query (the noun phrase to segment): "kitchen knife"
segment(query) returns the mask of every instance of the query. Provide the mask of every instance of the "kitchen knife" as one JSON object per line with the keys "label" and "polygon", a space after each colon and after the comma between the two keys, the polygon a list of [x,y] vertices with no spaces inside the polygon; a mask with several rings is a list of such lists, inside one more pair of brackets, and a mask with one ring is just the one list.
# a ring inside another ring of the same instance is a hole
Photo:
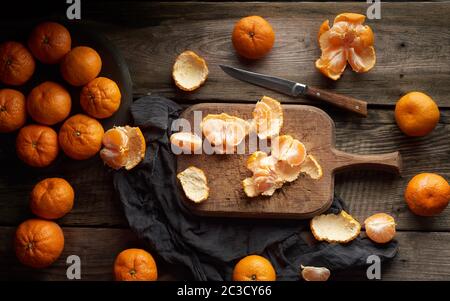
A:
{"label": "kitchen knife", "polygon": [[223,71],[232,77],[240,80],[288,95],[296,97],[301,95],[311,99],[321,100],[338,107],[344,109],[351,111],[365,117],[367,116],[367,103],[361,100],[356,99],[352,97],[336,94],[300,83],[276,77],[249,71],[225,65],[219,65]]}

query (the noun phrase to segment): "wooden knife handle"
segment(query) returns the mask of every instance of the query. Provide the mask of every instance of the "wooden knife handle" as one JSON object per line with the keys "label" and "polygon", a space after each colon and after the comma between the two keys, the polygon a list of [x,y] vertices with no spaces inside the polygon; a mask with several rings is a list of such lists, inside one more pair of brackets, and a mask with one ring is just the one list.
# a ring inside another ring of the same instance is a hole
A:
{"label": "wooden knife handle", "polygon": [[331,164],[334,171],[339,172],[344,170],[353,169],[374,169],[392,173],[397,174],[401,174],[402,166],[402,161],[400,153],[396,152],[380,154],[364,155],[347,153],[336,149],[331,149],[334,154],[334,162]]}
{"label": "wooden knife handle", "polygon": [[361,100],[351,97],[333,93],[320,89],[313,87],[308,86],[305,92],[305,96],[314,99],[321,100],[336,106],[340,108],[348,110],[358,114],[365,117],[367,116],[367,103]]}

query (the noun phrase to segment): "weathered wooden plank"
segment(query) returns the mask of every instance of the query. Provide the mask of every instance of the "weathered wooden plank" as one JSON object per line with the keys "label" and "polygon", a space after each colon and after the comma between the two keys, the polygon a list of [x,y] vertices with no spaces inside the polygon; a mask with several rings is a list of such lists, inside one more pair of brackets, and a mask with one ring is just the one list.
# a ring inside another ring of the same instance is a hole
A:
{"label": "weathered wooden plank", "polygon": [[[0,227],[0,251],[1,255],[0,260],[0,280],[67,280],[66,275],[67,266],[66,261],[67,255],[80,255],[82,280],[113,280],[112,269],[115,256],[124,249],[132,247],[143,247],[131,231],[122,229],[80,228],[64,228],[65,242],[65,248],[61,257],[49,268],[38,270],[29,268],[20,264],[14,254],[12,241],[14,234],[14,227]],[[396,236],[399,243],[399,253],[391,262],[382,265],[381,274],[383,280],[450,280],[450,265],[448,261],[450,250],[444,247],[450,243],[450,233],[432,232],[428,233],[416,232],[401,232]],[[156,258],[159,271],[159,280],[185,280],[190,279],[190,274],[182,267],[165,264],[161,259]],[[351,279],[362,280],[366,279],[365,271],[361,270],[337,272],[331,279],[336,280],[346,280]]]}
{"label": "weathered wooden plank", "polygon": [[[81,263],[81,280],[113,280],[113,266],[115,257],[123,250],[129,248],[145,248],[132,231],[124,229],[84,228],[63,228],[65,239],[65,247],[61,256],[52,266],[41,270],[29,268],[21,264],[15,257],[13,246],[13,241],[15,228],[9,227],[0,227],[0,251],[2,255],[0,259],[0,280],[67,280],[66,273],[67,265],[66,260],[69,255],[76,255],[80,257]],[[176,275],[182,279],[186,273],[183,268],[177,267],[174,274],[168,274],[174,268],[170,265],[165,263],[149,250],[156,259],[159,272],[159,280],[172,280]]]}
{"label": "weathered wooden plank", "polygon": [[[394,122],[392,110],[372,110],[367,119],[354,120],[351,116],[340,115],[336,118],[336,147],[344,151],[364,154],[389,152],[399,150],[402,155],[404,168],[402,177],[396,177],[379,172],[369,171],[348,172],[336,175],[335,190],[336,194],[342,197],[349,206],[349,211],[362,222],[369,215],[376,212],[387,212],[393,214],[397,221],[399,229],[410,230],[450,231],[450,217],[447,210],[438,217],[422,218],[415,216],[408,210],[403,198],[403,190],[411,177],[420,172],[436,172],[450,180],[450,146],[444,137],[448,137],[450,126],[448,111],[443,111],[441,122],[431,134],[422,138],[407,137],[400,132]],[[85,164],[78,168],[68,167],[58,171],[34,171],[20,164],[13,153],[3,162],[0,171],[0,225],[16,225],[31,215],[28,206],[28,196],[34,184],[41,179],[50,176],[61,176],[67,178],[75,188],[76,196],[74,209],[58,222],[67,226],[81,226],[85,225],[123,227],[127,226],[119,200],[114,196],[111,174],[99,160]]]}
{"label": "weathered wooden plank", "polygon": [[[336,14],[346,11],[366,13],[367,3],[195,3],[138,3],[125,10],[121,9],[121,3],[108,4],[108,9],[115,14],[104,14],[105,6],[100,4],[86,4],[83,21],[89,22],[90,27],[104,33],[123,53],[130,67],[134,83],[134,91],[138,94],[154,93],[174,97],[182,101],[234,101],[238,100],[254,102],[268,90],[243,83],[229,77],[220,70],[218,64],[229,64],[288,78],[367,100],[373,104],[393,104],[405,91],[422,90],[427,92],[442,106],[450,106],[448,78],[450,74],[450,20],[447,16],[450,11],[450,2],[428,3],[382,3],[382,20],[368,20],[376,35],[377,64],[369,73],[359,75],[347,70],[342,79],[336,82],[324,78],[314,67],[314,62],[320,55],[316,39],[318,29],[323,20],[332,19]],[[266,58],[250,63],[237,57],[231,44],[230,36],[234,23],[241,17],[250,14],[262,15],[272,23],[277,34],[275,48]],[[205,57],[209,65],[210,75],[206,85],[195,93],[183,93],[175,89],[171,79],[172,65],[176,55],[186,49],[191,49]]]}

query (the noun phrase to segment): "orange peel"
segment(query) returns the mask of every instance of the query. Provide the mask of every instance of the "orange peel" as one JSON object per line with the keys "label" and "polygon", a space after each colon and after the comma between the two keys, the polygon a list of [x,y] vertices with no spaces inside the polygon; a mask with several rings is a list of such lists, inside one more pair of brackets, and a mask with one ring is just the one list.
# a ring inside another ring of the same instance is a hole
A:
{"label": "orange peel", "polygon": [[347,243],[355,239],[360,234],[361,226],[357,220],[343,210],[338,214],[324,214],[316,216],[310,221],[310,226],[312,233],[316,240],[321,241],[326,241],[330,243]]}
{"label": "orange peel", "polygon": [[354,71],[359,73],[366,72],[372,69],[376,62],[376,56],[374,46],[374,37],[373,32],[369,26],[363,24],[365,20],[365,16],[360,14],[350,13],[344,13],[336,16],[332,27],[329,26],[329,21],[327,20],[320,25],[318,36],[319,44],[322,52],[321,57],[314,63],[317,69],[326,76],[334,80],[339,79],[345,69],[348,62]]}
{"label": "orange peel", "polygon": [[200,203],[206,200],[209,196],[209,189],[207,179],[204,171],[194,166],[191,166],[179,173],[178,173],[177,177],[180,182],[186,197],[195,203]]}
{"label": "orange peel", "polygon": [[205,60],[194,52],[189,50],[182,52],[177,58],[173,66],[172,75],[173,78],[177,87],[185,91],[193,91],[200,87],[206,80],[208,76],[209,71]]}

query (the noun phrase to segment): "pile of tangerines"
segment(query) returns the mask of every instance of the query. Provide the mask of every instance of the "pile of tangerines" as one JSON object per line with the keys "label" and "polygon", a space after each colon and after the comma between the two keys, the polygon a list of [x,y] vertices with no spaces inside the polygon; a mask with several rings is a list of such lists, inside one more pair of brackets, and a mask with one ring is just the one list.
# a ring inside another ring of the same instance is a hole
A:
{"label": "pile of tangerines", "polygon": [[[69,31],[63,25],[53,22],[46,22],[38,25],[32,30],[27,43],[28,49],[24,44],[14,41],[6,41],[0,45],[0,82],[10,88],[0,89],[0,133],[10,133],[18,131],[16,138],[16,154],[25,164],[37,168],[49,166],[57,157],[60,149],[69,157],[76,160],[85,160],[96,155],[104,144],[101,156],[105,163],[116,169],[124,167],[128,169],[134,167],[143,157],[145,150],[145,142],[139,129],[128,127],[116,127],[105,132],[98,119],[110,118],[119,108],[121,103],[121,92],[114,80],[104,77],[98,77],[102,67],[102,59],[95,49],[85,46],[72,47],[72,39]],[[39,218],[29,219],[18,226],[15,238],[15,248],[18,259],[25,265],[36,268],[47,267],[59,257],[64,247],[64,235],[58,224],[52,221],[66,215],[73,207],[75,193],[73,188],[66,180],[59,178],[47,178],[38,183],[31,192],[30,201],[31,211]],[[36,65],[35,58],[44,65],[59,64],[60,74],[67,84],[76,87],[81,87],[79,102],[85,114],[76,114],[70,117],[72,110],[72,97],[63,85],[49,81],[42,82],[31,90],[26,97],[17,89],[31,79],[35,72]],[[27,119],[31,119],[33,123],[26,125]],[[118,257],[118,271],[122,264]],[[58,134],[53,127],[59,127]],[[156,280],[156,266],[153,272]],[[152,255],[146,255],[146,261]]]}

